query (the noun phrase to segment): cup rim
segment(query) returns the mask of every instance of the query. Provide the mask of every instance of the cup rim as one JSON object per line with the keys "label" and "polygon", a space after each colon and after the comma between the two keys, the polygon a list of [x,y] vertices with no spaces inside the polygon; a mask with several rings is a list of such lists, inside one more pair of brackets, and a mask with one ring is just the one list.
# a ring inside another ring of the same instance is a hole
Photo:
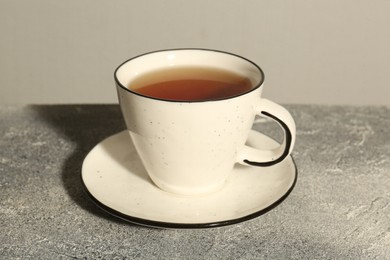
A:
{"label": "cup rim", "polygon": [[[171,49],[163,49],[144,53],[133,57],[128,59],[123,62],[115,69],[114,74],[114,78],[117,85],[118,86],[127,92],[134,94],[138,96],[154,100],[169,102],[178,103],[196,103],[211,102],[215,102],[237,98],[250,93],[260,88],[263,84],[265,79],[265,75],[263,71],[257,64],[250,60],[244,57],[230,52],[219,50],[203,48],[173,48]],[[117,77],[117,73],[122,66],[131,61],[144,56],[156,53],[166,52],[173,51],[192,51],[190,50],[209,52],[215,52],[224,54],[234,56],[243,60],[253,65],[258,71],[261,75],[261,78],[259,82],[249,90],[234,96],[219,98],[220,99],[204,100],[176,100],[160,98],[153,97],[142,94],[132,90],[123,85]]]}

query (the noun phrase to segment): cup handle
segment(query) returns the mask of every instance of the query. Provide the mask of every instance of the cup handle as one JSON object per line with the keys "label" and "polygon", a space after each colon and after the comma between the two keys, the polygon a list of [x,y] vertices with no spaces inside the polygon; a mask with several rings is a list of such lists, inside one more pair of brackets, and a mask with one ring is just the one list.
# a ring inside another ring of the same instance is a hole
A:
{"label": "cup handle", "polygon": [[281,127],[284,131],[284,139],[282,144],[278,147],[274,149],[270,150],[262,150],[253,148],[245,145],[239,155],[237,162],[245,165],[265,167],[274,165],[284,160],[291,152],[295,143],[296,129],[295,123],[290,113],[283,107],[269,100],[265,99],[261,99],[259,105],[257,106],[256,113],[261,116],[269,118],[277,122]]}

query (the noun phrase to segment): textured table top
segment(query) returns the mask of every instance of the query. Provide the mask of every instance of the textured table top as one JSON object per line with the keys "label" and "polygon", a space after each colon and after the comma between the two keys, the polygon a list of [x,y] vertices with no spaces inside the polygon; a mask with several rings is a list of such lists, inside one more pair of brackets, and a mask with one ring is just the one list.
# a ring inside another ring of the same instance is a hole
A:
{"label": "textured table top", "polygon": [[[249,221],[233,225],[211,229],[189,230],[164,230],[137,226],[111,216],[100,209],[85,195],[80,177],[81,166],[85,156],[98,142],[111,135],[125,129],[118,105],[32,105],[28,106],[0,106],[0,259],[206,259],[390,259],[390,107],[360,107],[293,105],[287,106],[297,122],[297,142],[293,154],[298,170],[298,181],[294,189],[284,202],[264,215]],[[276,126],[265,121],[255,126],[272,136]]]}

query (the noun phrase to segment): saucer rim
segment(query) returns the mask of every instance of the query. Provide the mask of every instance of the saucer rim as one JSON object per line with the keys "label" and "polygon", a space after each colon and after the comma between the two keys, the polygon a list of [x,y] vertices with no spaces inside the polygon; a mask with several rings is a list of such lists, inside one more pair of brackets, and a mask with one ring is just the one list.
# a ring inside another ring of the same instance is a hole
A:
{"label": "saucer rim", "polygon": [[143,226],[156,228],[171,229],[202,229],[213,228],[231,225],[247,221],[258,217],[270,211],[276,207],[284,201],[290,194],[295,187],[297,182],[298,176],[298,171],[297,166],[294,159],[292,155],[289,155],[286,159],[290,157],[294,166],[294,179],[291,185],[287,191],[274,202],[268,206],[257,211],[244,216],[227,220],[216,221],[212,222],[198,223],[181,223],[160,221],[141,218],[125,214],[110,207],[106,205],[101,202],[91,194],[86,185],[83,179],[83,174],[81,170],[80,177],[84,192],[88,195],[87,196],[93,201],[93,203],[97,206],[104,211],[112,216],[116,217],[130,223]]}
{"label": "saucer rim", "polygon": [[297,182],[298,177],[298,173],[296,165],[294,160],[292,156],[290,156],[294,164],[295,172],[294,180],[290,188],[276,201],[267,207],[262,209],[258,211],[242,217],[227,220],[211,222],[203,223],[181,223],[158,221],[152,220],[130,216],[111,208],[107,206],[102,203],[91,194],[88,190],[83,180],[82,182],[84,190],[90,199],[100,208],[109,214],[113,216],[121,219],[127,222],[134,224],[148,227],[170,229],[202,229],[219,227],[231,225],[251,220],[260,216],[270,211],[276,207],[284,201],[290,194],[294,188]]}

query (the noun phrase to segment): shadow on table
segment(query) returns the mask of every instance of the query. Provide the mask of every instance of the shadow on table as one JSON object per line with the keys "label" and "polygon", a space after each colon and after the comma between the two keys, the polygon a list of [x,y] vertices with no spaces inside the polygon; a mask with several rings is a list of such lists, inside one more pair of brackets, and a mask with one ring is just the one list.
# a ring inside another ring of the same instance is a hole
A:
{"label": "shadow on table", "polygon": [[96,215],[119,223],[125,221],[115,218],[97,207],[88,197],[85,191],[80,177],[82,164],[85,157],[92,148],[104,139],[126,128],[123,121],[120,110],[119,105],[31,105],[31,109],[60,135],[61,135],[70,142],[76,145],[72,153],[66,160],[63,166],[61,175],[64,186],[69,196],[81,207]]}
{"label": "shadow on table", "polygon": [[[121,113],[119,105],[31,105],[29,108],[38,115],[38,120],[44,121],[47,126],[52,128],[55,133],[67,140],[67,143],[74,144],[72,148],[73,152],[67,157],[62,167],[61,175],[63,184],[68,194],[77,205],[90,212],[100,217],[120,223],[125,221],[112,216],[99,208],[89,199],[81,180],[81,172],[82,164],[86,156],[91,150],[95,146],[104,139],[114,134],[126,129]],[[257,130],[269,130],[273,134],[275,127],[272,123],[268,123],[264,123],[253,127]],[[115,156],[115,152],[110,154]]]}

